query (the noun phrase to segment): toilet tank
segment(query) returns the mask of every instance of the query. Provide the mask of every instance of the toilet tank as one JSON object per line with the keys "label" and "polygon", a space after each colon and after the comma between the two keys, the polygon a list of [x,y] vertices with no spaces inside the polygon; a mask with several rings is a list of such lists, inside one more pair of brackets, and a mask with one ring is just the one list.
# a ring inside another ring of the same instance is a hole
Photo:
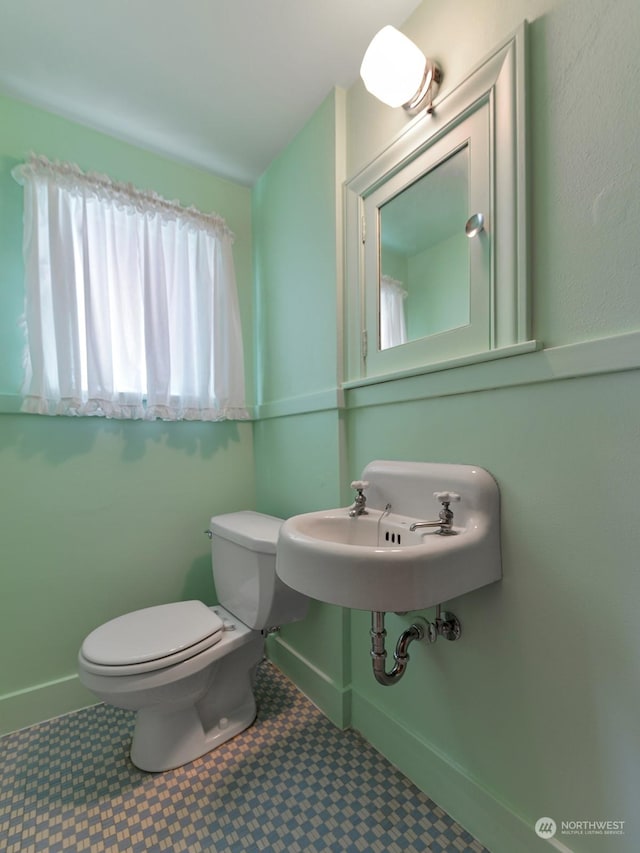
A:
{"label": "toilet tank", "polygon": [[301,620],[307,613],[309,599],[284,584],[276,574],[276,544],[282,519],[252,511],[241,511],[212,517],[210,523],[213,576],[219,603],[247,626],[258,630]]}

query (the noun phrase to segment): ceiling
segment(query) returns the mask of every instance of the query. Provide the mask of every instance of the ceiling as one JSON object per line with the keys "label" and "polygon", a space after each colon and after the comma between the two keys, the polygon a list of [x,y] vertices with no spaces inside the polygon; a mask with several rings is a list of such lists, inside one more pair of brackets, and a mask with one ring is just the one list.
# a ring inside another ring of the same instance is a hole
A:
{"label": "ceiling", "polygon": [[347,88],[357,79],[361,58],[372,36],[387,22],[399,27],[422,0],[174,0],[2,0],[0,35],[0,91],[138,145],[250,186],[307,121],[335,85]]}

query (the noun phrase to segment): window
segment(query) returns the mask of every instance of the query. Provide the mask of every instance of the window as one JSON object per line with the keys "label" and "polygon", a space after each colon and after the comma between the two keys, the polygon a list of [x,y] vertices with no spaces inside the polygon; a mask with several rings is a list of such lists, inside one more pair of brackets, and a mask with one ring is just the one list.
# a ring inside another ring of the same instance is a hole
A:
{"label": "window", "polygon": [[23,411],[42,414],[95,415],[117,418],[212,420],[248,417],[244,399],[244,360],[232,252],[233,237],[224,220],[94,174],[85,174],[75,165],[49,162],[46,158],[33,156],[12,174],[24,187],[25,318],[27,335]]}

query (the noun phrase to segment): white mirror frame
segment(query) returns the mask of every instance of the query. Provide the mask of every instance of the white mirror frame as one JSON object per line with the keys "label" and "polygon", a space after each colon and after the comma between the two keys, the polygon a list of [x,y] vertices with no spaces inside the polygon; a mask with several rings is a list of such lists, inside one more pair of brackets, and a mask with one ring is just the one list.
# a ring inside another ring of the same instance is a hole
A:
{"label": "white mirror frame", "polygon": [[[345,185],[346,261],[346,365],[345,388],[512,355],[537,349],[539,344],[531,339],[531,320],[528,272],[526,144],[526,25],[525,21],[512,36],[469,74],[462,83],[434,103],[434,114],[419,114],[384,151]],[[367,366],[368,349],[377,345],[377,329],[367,329],[367,300],[378,299],[378,269],[366,269],[364,222],[365,200],[440,140],[483,105],[489,108],[489,140],[491,209],[488,216],[491,244],[491,292],[487,349],[476,353],[461,353],[459,357],[404,365],[399,370],[397,355],[384,366],[386,350],[376,354],[374,370]]]}

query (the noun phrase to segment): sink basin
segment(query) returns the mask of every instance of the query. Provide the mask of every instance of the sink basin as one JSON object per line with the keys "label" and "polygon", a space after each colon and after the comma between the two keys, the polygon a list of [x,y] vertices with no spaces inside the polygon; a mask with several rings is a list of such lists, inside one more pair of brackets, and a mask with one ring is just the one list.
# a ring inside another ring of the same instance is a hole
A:
{"label": "sink basin", "polygon": [[[303,514],[288,519],[281,527],[277,550],[277,573],[286,584],[300,592],[318,600],[351,608],[375,611],[407,611],[423,609],[446,601],[501,578],[499,531],[499,495],[497,485],[488,472],[475,466],[377,461],[365,467],[362,477],[370,484],[366,490],[367,514],[350,518],[348,507]],[[413,522],[437,520],[441,505],[432,493],[445,490],[460,494],[460,502],[453,505],[454,515],[451,534],[442,535],[437,527],[410,531]],[[390,502],[391,511],[384,510]]]}
{"label": "sink basin", "polygon": [[409,531],[411,523],[420,519],[385,513],[379,510],[369,510],[368,514],[355,518],[349,516],[349,508],[299,515],[290,527],[295,527],[296,532],[311,539],[321,540],[339,545],[372,547],[375,552],[386,559],[392,551],[400,550],[424,544],[426,534],[422,531]]}

